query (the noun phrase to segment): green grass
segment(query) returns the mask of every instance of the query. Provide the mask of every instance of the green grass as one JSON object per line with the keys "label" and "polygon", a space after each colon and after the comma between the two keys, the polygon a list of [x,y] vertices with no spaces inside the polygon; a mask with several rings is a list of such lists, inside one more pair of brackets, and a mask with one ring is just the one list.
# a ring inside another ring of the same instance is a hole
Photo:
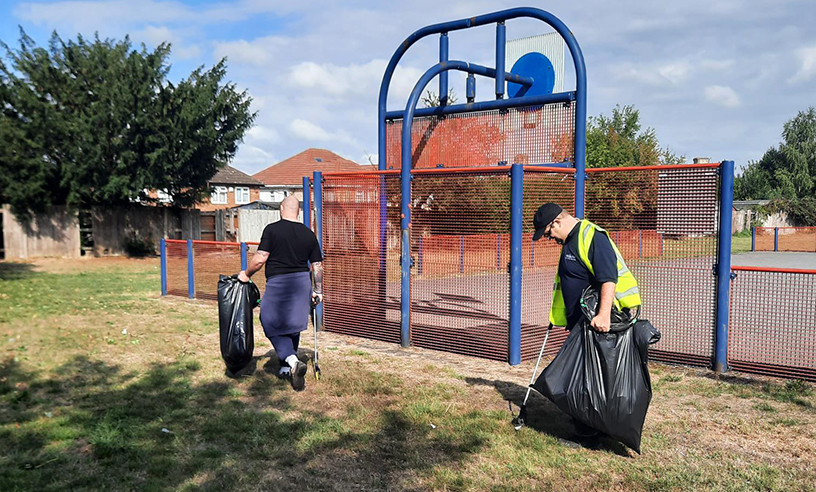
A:
{"label": "green grass", "polygon": [[[321,381],[308,380],[306,392],[297,393],[275,375],[277,366],[257,332],[255,370],[234,380],[226,377],[218,351],[216,304],[158,297],[158,265],[138,261],[125,267],[92,267],[48,273],[0,262],[0,491],[115,490],[290,490],[293,484],[304,490],[477,490],[484,491],[591,490],[673,491],[678,490],[812,490],[814,475],[802,449],[800,459],[788,452],[793,445],[814,446],[815,398],[811,385],[800,381],[758,383],[708,377],[665,366],[654,366],[654,398],[643,436],[644,455],[636,456],[612,442],[600,450],[572,449],[558,442],[570,432],[569,419],[542,398],[534,395],[529,404],[529,426],[514,432],[505,398],[520,404],[527,378],[508,375],[504,366],[499,381],[472,376],[466,367],[380,354],[347,346],[325,345]],[[775,443],[771,454],[762,447],[765,442]]]}

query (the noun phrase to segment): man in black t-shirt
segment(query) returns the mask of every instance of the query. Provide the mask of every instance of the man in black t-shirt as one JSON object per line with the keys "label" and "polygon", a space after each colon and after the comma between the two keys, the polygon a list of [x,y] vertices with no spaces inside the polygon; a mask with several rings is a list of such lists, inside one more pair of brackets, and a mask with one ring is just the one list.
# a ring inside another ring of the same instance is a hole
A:
{"label": "man in black t-shirt", "polygon": [[[301,333],[307,327],[310,310],[310,302],[314,298],[317,304],[322,301],[323,270],[323,258],[316,235],[303,224],[297,221],[299,202],[295,196],[291,195],[281,202],[281,220],[267,225],[264,230],[258,249],[245,271],[239,273],[239,280],[247,282],[252,275],[265,266],[266,288],[261,302],[260,319],[266,335],[272,343],[281,362],[281,376],[285,377],[290,375],[293,388],[298,391],[304,389],[307,366],[296,357]],[[310,265],[314,275],[314,290],[310,276]]]}

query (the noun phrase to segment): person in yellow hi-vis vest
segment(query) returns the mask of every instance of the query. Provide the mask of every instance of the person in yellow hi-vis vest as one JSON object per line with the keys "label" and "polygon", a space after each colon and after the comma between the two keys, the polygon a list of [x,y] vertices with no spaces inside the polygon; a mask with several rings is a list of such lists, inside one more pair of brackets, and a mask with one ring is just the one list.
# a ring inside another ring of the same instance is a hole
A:
{"label": "person in yellow hi-vis vest", "polygon": [[[553,326],[562,326],[570,330],[581,322],[582,314],[580,302],[583,290],[591,284],[600,289],[599,313],[591,320],[592,327],[599,332],[609,332],[611,323],[611,311],[613,305],[622,311],[633,310],[642,304],[637,282],[624,261],[619,251],[605,230],[589,221],[575,218],[555,203],[546,203],[537,210],[533,220],[535,232],[532,240],[536,241],[544,237],[563,245],[558,265],[549,320]],[[584,438],[595,436],[598,432],[575,420],[577,436]]]}

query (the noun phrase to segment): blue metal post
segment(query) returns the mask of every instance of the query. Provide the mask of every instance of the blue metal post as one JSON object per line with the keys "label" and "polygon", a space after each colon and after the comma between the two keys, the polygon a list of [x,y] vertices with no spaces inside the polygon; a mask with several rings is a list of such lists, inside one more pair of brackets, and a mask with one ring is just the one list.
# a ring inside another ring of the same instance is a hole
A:
{"label": "blue metal post", "polygon": [[460,237],[460,273],[464,273],[464,238],[461,234]]}
{"label": "blue metal post", "polygon": [[[323,221],[322,178],[322,172],[318,171],[314,171],[313,176],[314,205],[315,209],[315,233],[318,240],[319,246],[322,254],[324,254],[322,237]],[[323,327],[324,304],[322,303],[316,307],[316,323],[318,327]],[[323,293],[325,297],[325,289]]]}
{"label": "blue metal post", "polygon": [[188,298],[193,299],[195,296],[195,283],[194,279],[195,275],[194,268],[194,261],[193,240],[187,240],[188,271]]}
{"label": "blue metal post", "polygon": [[639,244],[638,257],[641,258],[643,257],[643,231],[639,229]]}
{"label": "blue metal post", "polygon": [[475,76],[472,74],[468,74],[466,84],[466,97],[468,103],[472,103],[475,101],[476,87]]}
{"label": "blue metal post", "polygon": [[752,227],[751,230],[751,251],[754,252],[755,250],[755,227]]}
{"label": "blue metal post", "polygon": [[166,242],[163,237],[160,241],[160,259],[161,281],[161,295],[166,297],[167,293],[167,259]]}
{"label": "blue metal post", "polygon": [[774,230],[774,252],[777,252],[778,250],[778,227],[775,227]]}
{"label": "blue metal post", "polygon": [[497,271],[501,271],[501,249],[500,251],[501,243],[501,234],[497,234],[497,238],[496,259],[496,265]]}
{"label": "blue metal post", "polygon": [[530,240],[531,242],[530,262],[530,266],[531,268],[535,266],[535,243],[532,239],[532,235]]}
{"label": "blue metal post", "polygon": [[521,316],[522,250],[523,186],[523,165],[516,163],[511,166],[511,181],[510,248],[510,294],[509,317],[509,337],[508,342],[509,364],[518,365],[521,361]]}
{"label": "blue metal post", "polygon": [[246,270],[248,266],[248,247],[246,242],[240,242],[240,247],[241,267],[242,271]]}
{"label": "blue metal post", "polygon": [[723,161],[720,168],[721,173],[721,188],[720,192],[721,196],[717,264],[717,297],[714,371],[719,372],[724,372],[728,370],[727,357],[729,318],[729,293],[731,277],[731,252],[733,195],[734,191],[734,161]]}
{"label": "blue metal post", "polygon": [[417,266],[418,274],[422,276],[423,270],[423,238],[424,237],[420,236],[418,242],[418,253]]}
{"label": "blue metal post", "polygon": [[496,99],[503,99],[505,90],[505,56],[506,34],[506,27],[504,22],[498,22],[496,26],[496,70],[495,87]]}
{"label": "blue metal post", "polygon": [[311,221],[311,191],[310,180],[308,176],[304,176],[302,179],[303,197],[302,201],[303,205],[303,223],[310,229],[312,228]]}
{"label": "blue metal post", "polygon": [[[446,106],[448,103],[448,72],[442,72],[439,76],[439,106]],[[439,59],[440,63],[448,61],[449,53],[449,38],[447,33],[443,32],[440,36],[440,45]]]}

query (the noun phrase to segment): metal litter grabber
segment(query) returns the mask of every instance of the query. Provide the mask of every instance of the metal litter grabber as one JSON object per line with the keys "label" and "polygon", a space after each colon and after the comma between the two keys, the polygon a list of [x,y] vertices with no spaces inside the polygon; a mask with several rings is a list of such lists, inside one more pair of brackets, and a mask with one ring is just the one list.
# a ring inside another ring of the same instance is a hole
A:
{"label": "metal litter grabber", "polygon": [[526,404],[530,394],[544,350],[547,343],[550,332],[553,326],[551,322],[548,326],[544,341],[540,350],[539,356],[530,380],[525,397],[522,404],[518,415],[511,422],[514,426],[515,430],[518,431],[524,426],[527,418],[527,413]]}
{"label": "metal litter grabber", "polygon": [[320,371],[318,359],[318,348],[317,333],[318,329],[317,324],[316,308],[319,303],[317,297],[313,297],[310,302],[311,304],[312,317],[312,321],[314,333],[313,365],[315,380],[319,380],[320,376]]}

